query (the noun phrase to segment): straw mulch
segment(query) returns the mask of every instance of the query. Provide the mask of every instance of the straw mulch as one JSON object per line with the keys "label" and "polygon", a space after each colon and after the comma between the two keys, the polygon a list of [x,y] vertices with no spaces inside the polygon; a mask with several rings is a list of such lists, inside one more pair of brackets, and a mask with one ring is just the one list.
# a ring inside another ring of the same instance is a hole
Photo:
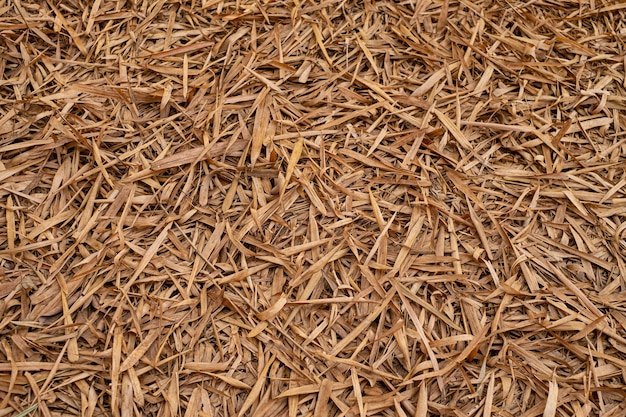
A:
{"label": "straw mulch", "polygon": [[625,101],[626,5],[622,0],[327,0],[0,0],[0,416],[171,416],[623,416],[626,412],[626,169]]}

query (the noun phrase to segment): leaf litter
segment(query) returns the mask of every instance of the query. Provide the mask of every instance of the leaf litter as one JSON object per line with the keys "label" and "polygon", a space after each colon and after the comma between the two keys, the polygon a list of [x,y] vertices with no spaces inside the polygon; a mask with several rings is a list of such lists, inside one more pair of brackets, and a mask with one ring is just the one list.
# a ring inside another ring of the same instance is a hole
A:
{"label": "leaf litter", "polygon": [[625,412],[626,342],[626,174],[625,165],[626,9],[620,0],[450,0],[364,1],[256,0],[62,1],[0,0],[0,415],[305,416],[622,416]]}

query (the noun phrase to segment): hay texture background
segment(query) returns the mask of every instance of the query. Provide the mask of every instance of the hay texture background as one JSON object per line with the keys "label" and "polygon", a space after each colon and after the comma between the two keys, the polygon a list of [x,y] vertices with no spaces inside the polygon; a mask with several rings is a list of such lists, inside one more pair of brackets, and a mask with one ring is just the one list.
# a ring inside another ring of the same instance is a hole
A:
{"label": "hay texture background", "polygon": [[0,0],[0,416],[416,416],[618,417],[626,414],[626,266],[625,3],[619,0],[325,0]]}

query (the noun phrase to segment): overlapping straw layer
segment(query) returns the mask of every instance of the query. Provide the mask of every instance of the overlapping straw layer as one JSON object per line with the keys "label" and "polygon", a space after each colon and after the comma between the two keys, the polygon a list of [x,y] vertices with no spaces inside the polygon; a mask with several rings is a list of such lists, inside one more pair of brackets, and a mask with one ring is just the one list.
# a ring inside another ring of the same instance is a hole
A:
{"label": "overlapping straw layer", "polygon": [[343,0],[131,0],[0,0],[0,416],[431,416],[623,416],[625,412],[626,335],[626,201],[625,4],[619,0]]}

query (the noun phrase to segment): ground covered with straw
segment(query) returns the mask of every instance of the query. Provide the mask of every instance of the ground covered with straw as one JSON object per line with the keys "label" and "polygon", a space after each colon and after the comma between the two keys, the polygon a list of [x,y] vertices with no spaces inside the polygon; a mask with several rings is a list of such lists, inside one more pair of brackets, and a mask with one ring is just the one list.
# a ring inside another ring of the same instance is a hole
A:
{"label": "ground covered with straw", "polygon": [[623,416],[626,412],[626,75],[626,4],[620,0],[231,0],[0,0],[0,416],[416,416]]}

